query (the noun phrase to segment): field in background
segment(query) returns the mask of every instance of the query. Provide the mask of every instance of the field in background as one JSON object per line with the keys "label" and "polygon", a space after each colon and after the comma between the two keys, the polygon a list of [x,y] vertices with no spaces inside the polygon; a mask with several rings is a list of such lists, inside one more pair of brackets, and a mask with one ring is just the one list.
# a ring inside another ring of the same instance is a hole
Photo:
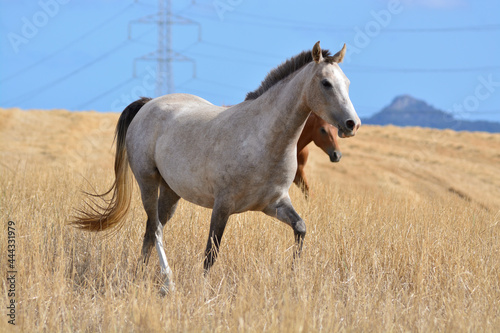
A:
{"label": "field in background", "polygon": [[340,140],[343,159],[333,165],[322,152],[313,147],[307,171],[313,194],[308,202],[294,186],[291,190],[292,201],[308,227],[303,256],[292,271],[293,232],[289,227],[260,213],[247,213],[233,216],[229,221],[217,262],[207,278],[203,277],[203,252],[208,230],[210,211],[182,201],[174,217],[165,229],[166,253],[174,273],[176,292],[163,298],[159,296],[158,262],[155,252],[145,270],[138,263],[145,225],[145,217],[136,187],[132,209],[122,230],[114,237],[104,239],[98,235],[81,232],[64,225],[83,201],[81,190],[105,190],[112,183],[113,131],[119,115],[85,112],[0,110],[0,217],[4,227],[0,235],[1,308],[0,331],[13,330],[6,315],[7,295],[7,221],[16,222],[16,328],[22,331],[318,331],[497,331],[500,324],[500,134],[466,133],[415,128],[363,126],[355,138]]}

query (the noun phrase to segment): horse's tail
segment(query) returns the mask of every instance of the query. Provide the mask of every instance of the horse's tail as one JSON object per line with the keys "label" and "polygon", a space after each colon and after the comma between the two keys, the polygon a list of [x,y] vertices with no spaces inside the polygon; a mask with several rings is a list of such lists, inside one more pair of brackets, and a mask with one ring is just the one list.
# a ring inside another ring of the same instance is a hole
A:
{"label": "horse's tail", "polygon": [[[78,216],[70,223],[81,229],[89,231],[100,231],[121,225],[130,207],[132,192],[132,183],[129,176],[130,171],[125,141],[127,131],[130,124],[138,112],[151,98],[142,97],[125,108],[118,121],[115,134],[116,147],[115,162],[114,166],[115,172],[115,179],[113,184],[109,190],[102,194],[86,193],[95,198],[85,203],[86,208],[79,210]],[[109,200],[104,197],[112,192],[112,196]],[[96,199],[102,199],[103,203],[98,203]]]}

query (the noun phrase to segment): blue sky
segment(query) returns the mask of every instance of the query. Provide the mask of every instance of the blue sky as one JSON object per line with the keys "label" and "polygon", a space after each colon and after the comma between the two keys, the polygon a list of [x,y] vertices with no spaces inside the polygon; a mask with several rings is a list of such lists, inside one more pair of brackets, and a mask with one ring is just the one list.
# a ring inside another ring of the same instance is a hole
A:
{"label": "blue sky", "polygon": [[[351,81],[350,93],[352,102],[361,117],[369,116],[388,104],[396,95],[409,94],[462,119],[482,119],[500,121],[500,1],[486,0],[365,0],[355,1],[339,0],[319,1],[177,0],[171,5],[175,23],[172,27],[172,45],[179,61],[173,62],[174,91],[198,95],[216,104],[235,104],[243,100],[247,92],[255,89],[268,72],[283,61],[305,49],[309,49],[320,39],[322,47],[336,52],[347,42],[348,54],[342,68]],[[119,111],[140,95],[155,97],[156,62],[143,58],[157,49],[157,26],[151,22],[158,8],[157,0],[39,0],[0,0],[0,107],[19,107],[25,109],[53,109]]]}

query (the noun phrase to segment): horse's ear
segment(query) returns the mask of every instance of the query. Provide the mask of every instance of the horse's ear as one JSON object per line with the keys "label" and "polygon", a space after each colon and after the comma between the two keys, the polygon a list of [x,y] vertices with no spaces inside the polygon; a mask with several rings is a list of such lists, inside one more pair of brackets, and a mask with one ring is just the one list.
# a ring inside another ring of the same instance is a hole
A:
{"label": "horse's ear", "polygon": [[334,62],[341,63],[343,60],[344,56],[346,52],[346,45],[344,42],[343,48],[332,57]]}
{"label": "horse's ear", "polygon": [[317,63],[318,63],[323,60],[322,51],[320,45],[320,41],[317,41],[312,50],[312,54],[313,60]]}

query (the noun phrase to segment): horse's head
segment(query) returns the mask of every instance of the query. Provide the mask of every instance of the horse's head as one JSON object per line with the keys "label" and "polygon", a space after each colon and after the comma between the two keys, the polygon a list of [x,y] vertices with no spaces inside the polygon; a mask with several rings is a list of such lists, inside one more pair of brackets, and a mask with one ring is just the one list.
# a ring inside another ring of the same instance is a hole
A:
{"label": "horse's head", "polygon": [[333,56],[324,57],[318,41],[312,49],[312,56],[314,61],[310,65],[312,69],[311,79],[307,87],[306,98],[309,108],[315,112],[320,117],[329,123],[337,127],[341,137],[349,137],[355,135],[361,123],[348,95],[350,82],[338,65],[342,61],[345,54],[346,48],[345,43],[343,48]]}
{"label": "horse's head", "polygon": [[314,117],[314,123],[312,135],[312,139],[316,146],[320,147],[330,158],[331,162],[339,162],[342,155],[340,151],[339,145],[337,140],[338,136],[338,129],[334,126],[328,123],[314,114],[310,114]]}

